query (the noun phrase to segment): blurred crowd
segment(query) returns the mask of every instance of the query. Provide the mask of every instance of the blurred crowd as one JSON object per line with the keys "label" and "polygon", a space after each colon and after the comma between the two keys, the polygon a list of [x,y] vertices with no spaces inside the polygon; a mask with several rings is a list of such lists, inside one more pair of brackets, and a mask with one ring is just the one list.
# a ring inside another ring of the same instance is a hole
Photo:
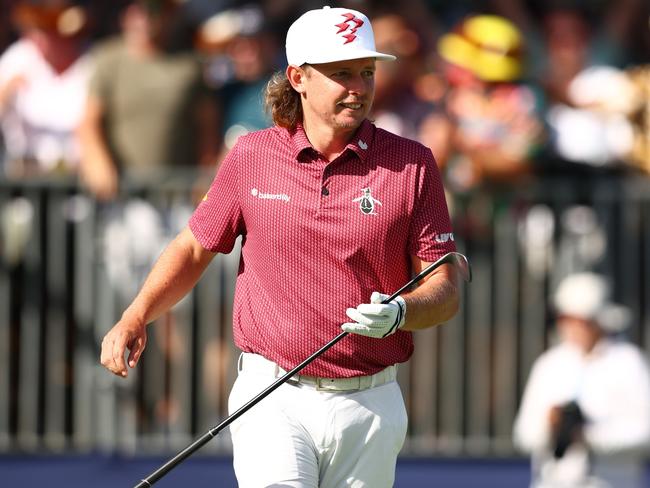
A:
{"label": "blurred crowd", "polygon": [[[285,67],[283,35],[289,22],[304,10],[321,6],[318,2],[279,1],[185,0],[87,1],[79,0],[3,0],[0,26],[0,118],[2,138],[0,172],[5,178],[47,177],[64,174],[76,176],[94,197],[110,201],[117,193],[121,174],[148,175],[179,166],[215,166],[240,134],[268,126],[270,118],[262,111],[261,92],[272,72]],[[446,176],[448,191],[462,194],[483,187],[510,185],[539,174],[650,171],[648,139],[650,37],[649,6],[642,0],[492,0],[478,1],[408,0],[397,5],[386,1],[352,1],[335,3],[368,12],[374,24],[378,49],[398,55],[398,62],[378,65],[376,102],[372,116],[378,125],[429,145]]]}
{"label": "blurred crowd", "polygon": [[[0,180],[62,179],[77,179],[88,196],[104,204],[103,225],[107,274],[124,298],[133,295],[153,259],[187,220],[192,204],[160,210],[139,197],[121,198],[121,185],[125,180],[154,182],[175,171],[206,169],[210,175],[240,135],[269,126],[271,120],[263,110],[262,92],[273,72],[285,69],[284,35],[291,22],[307,9],[322,7],[322,2],[290,0],[0,0]],[[629,176],[647,178],[650,173],[650,4],[645,0],[405,0],[399,2],[354,0],[328,3],[364,11],[372,19],[378,51],[397,55],[397,62],[377,64],[375,100],[371,117],[378,126],[430,146],[445,179],[447,192],[456,199],[515,188],[545,176],[588,178]],[[568,244],[566,274],[597,268],[607,237],[602,235],[594,209],[578,205],[569,208],[561,221],[569,230],[576,229],[574,240]],[[548,207],[536,206],[520,218],[524,258],[531,272],[548,272],[553,263],[547,261],[555,223]],[[8,260],[19,259],[20,241],[28,239],[29,201],[16,197],[0,210],[0,249]],[[568,385],[564,396],[546,400],[556,419],[565,406],[581,426],[591,407],[575,412],[575,385]],[[519,442],[531,451],[546,440],[545,461],[553,458],[548,432],[526,432],[526,409],[518,424]],[[481,220],[481,207],[456,217],[459,234],[471,232],[477,241],[493,216]],[[598,332],[583,356],[610,346]],[[587,368],[579,365],[574,376],[579,378]],[[596,322],[592,316],[577,316],[583,322]],[[636,366],[638,353],[627,352]],[[531,415],[533,427],[543,425]],[[646,370],[638,374],[646,382]]]}
{"label": "blurred crowd", "polygon": [[[67,178],[79,181],[86,195],[106,205],[109,235],[138,232],[146,228],[136,223],[144,218],[164,235],[172,236],[190,209],[160,216],[144,202],[118,199],[122,182],[162,182],[168,175],[197,170],[206,177],[195,186],[198,199],[215,169],[239,135],[268,126],[271,118],[263,111],[262,92],[273,72],[285,69],[284,36],[289,23],[305,10],[322,6],[319,2],[290,0],[3,0],[0,21],[0,178],[11,180]],[[613,175],[648,175],[650,168],[650,6],[645,0],[461,0],[407,0],[399,2],[355,0],[333,4],[358,9],[370,14],[379,51],[396,54],[397,61],[377,65],[375,102],[371,116],[377,125],[430,146],[444,177],[457,233],[479,237],[489,234],[493,216],[486,214],[480,198],[516,188],[544,176],[597,177]],[[546,266],[535,262],[549,217],[547,208],[537,208],[521,220],[534,246],[524,245],[530,267]],[[19,250],[24,239],[17,231],[32,212],[24,200],[8,203],[0,219],[3,234],[16,236],[8,246]],[[467,196],[475,203],[465,211],[456,211],[453,204]],[[146,263],[161,249],[138,250]]]}

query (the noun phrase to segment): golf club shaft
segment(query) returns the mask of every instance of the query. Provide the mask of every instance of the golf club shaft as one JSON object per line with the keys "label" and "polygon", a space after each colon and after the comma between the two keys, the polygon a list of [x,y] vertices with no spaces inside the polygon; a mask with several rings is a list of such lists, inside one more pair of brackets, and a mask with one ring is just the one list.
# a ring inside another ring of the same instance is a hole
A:
{"label": "golf club shaft", "polygon": [[[195,452],[208,442],[222,430],[279,387],[346,336],[348,332],[343,331],[299,364],[279,378],[221,422],[181,451],[159,468],[137,484],[134,488],[146,488],[151,486],[184,460]],[[388,303],[394,299],[401,293],[425,277],[442,264],[448,261],[449,253],[428,266],[421,272],[383,301],[382,303]]]}
{"label": "golf club shaft", "polygon": [[302,362],[279,378],[217,425],[203,435],[176,455],[138,484],[134,488],[143,488],[151,486],[177,465],[204,445],[221,431],[280,386],[286,382],[293,376],[303,369],[314,360],[346,336],[349,332],[342,332]]}

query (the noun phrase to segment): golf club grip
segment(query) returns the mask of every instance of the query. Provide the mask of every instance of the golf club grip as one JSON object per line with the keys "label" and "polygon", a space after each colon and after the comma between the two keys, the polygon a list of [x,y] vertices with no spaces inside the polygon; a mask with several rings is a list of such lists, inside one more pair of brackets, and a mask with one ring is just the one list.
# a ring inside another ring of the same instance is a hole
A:
{"label": "golf club grip", "polygon": [[[282,376],[238,409],[216,426],[211,429],[198,439],[181,451],[159,468],[137,484],[134,488],[147,488],[151,486],[188,457],[198,450],[222,430],[279,387],[346,336],[349,332],[343,331],[330,341]],[[405,290],[425,277],[442,264],[447,261],[449,253],[427,267],[417,275],[387,298],[380,303],[387,304]]]}

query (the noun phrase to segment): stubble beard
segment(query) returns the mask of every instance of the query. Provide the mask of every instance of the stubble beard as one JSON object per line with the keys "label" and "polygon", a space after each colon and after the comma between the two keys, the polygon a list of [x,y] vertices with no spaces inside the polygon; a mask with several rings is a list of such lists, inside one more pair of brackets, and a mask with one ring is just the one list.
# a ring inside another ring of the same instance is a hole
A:
{"label": "stubble beard", "polygon": [[353,121],[348,122],[338,121],[335,115],[334,120],[334,128],[338,129],[347,130],[356,130],[363,122],[368,116],[370,112],[371,103],[364,112],[363,116]]}

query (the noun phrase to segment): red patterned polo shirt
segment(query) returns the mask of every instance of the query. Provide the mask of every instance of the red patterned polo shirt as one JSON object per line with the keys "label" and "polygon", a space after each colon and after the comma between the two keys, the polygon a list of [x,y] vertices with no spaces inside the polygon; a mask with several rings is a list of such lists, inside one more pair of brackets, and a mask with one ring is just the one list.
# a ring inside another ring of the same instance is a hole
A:
{"label": "red patterned polo shirt", "polygon": [[[220,166],[205,199],[196,208],[189,225],[195,237],[209,251],[230,253],[238,235],[243,235],[240,269],[236,284],[233,312],[234,341],[241,350],[259,354],[289,370],[340,333],[340,325],[347,321],[346,309],[368,301],[373,290],[390,294],[409,280],[411,255],[430,262],[455,249],[449,217],[439,173],[430,150],[418,143],[389,133],[365,121],[342,153],[331,163],[312,147],[301,127],[294,131],[274,127],[242,136]],[[372,374],[390,365],[408,360],[413,350],[412,333],[401,330],[382,340],[351,334],[306,367],[302,374],[326,377],[345,377]]]}

